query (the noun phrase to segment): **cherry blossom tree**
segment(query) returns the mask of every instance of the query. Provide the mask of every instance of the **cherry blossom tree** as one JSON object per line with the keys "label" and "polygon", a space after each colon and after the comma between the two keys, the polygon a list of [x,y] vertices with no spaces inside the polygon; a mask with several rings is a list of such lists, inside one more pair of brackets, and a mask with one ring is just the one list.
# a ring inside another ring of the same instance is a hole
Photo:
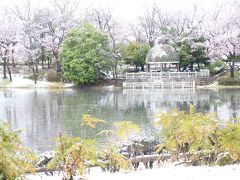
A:
{"label": "cherry blossom tree", "polygon": [[70,28],[76,26],[76,20],[74,17],[74,13],[77,9],[77,5],[76,1],[66,0],[68,1],[60,0],[53,0],[48,8],[41,9],[41,8],[31,6],[31,2],[29,0],[23,7],[16,7],[14,11],[15,15],[19,18],[21,25],[21,29],[22,33],[21,38],[21,45],[22,53],[27,60],[29,65],[33,71],[35,82],[37,77],[38,69],[38,65],[41,60],[42,68],[44,68],[44,62],[48,59],[48,69],[50,65],[50,54],[52,54],[55,60],[57,68],[56,67],[57,72],[61,72],[61,65],[59,57],[60,48],[66,34]]}
{"label": "cherry blossom tree", "polygon": [[66,34],[67,33],[69,29],[76,26],[78,23],[74,16],[76,12],[78,5],[78,1],[76,0],[53,0],[51,4],[52,6],[48,9],[46,9],[41,18],[42,18],[42,25],[43,23],[46,28],[47,26],[46,32],[48,41],[47,41],[46,45],[51,51],[56,61],[57,66],[56,70],[58,71],[56,72],[61,72],[61,65],[60,61],[59,56],[60,49]]}
{"label": "cherry blossom tree", "polygon": [[189,12],[179,12],[175,14],[175,13],[170,16],[170,23],[168,31],[171,35],[173,41],[177,41],[187,37],[190,36],[201,36],[201,27],[203,23],[205,20],[205,12],[202,8],[201,10],[197,5],[193,5],[193,10]]}
{"label": "cherry blossom tree", "polygon": [[224,6],[219,6],[219,8],[214,12],[208,15],[208,21],[205,22],[205,26],[204,27],[203,32],[207,38],[209,45],[209,53],[212,57],[213,58],[220,58],[225,60],[228,64],[230,69],[231,75],[231,77],[234,77],[235,63],[240,60],[239,56],[240,54],[240,30],[239,26],[240,22],[240,18],[239,11],[240,7],[239,2],[238,4],[237,1],[232,5]]}
{"label": "cherry blossom tree", "polygon": [[[5,10],[3,15],[1,19],[0,34],[0,55],[2,59],[3,63],[3,78],[6,79],[7,77],[7,70],[8,72],[10,81],[12,81],[12,77],[11,73],[10,66],[11,65],[14,67],[15,67],[15,60],[14,58],[15,48],[18,41],[17,40],[17,31],[16,20],[9,11]],[[9,62],[12,61],[12,64]]]}
{"label": "cherry blossom tree", "polygon": [[37,21],[36,20],[36,9],[33,8],[29,0],[27,2],[22,8],[18,7],[14,10],[15,15],[19,18],[20,22],[20,28],[21,32],[20,41],[20,47],[21,53],[24,58],[25,59],[27,64],[30,68],[32,70],[33,76],[35,83],[37,83],[38,67],[41,52],[42,42],[41,36],[44,32],[44,29],[42,24]]}

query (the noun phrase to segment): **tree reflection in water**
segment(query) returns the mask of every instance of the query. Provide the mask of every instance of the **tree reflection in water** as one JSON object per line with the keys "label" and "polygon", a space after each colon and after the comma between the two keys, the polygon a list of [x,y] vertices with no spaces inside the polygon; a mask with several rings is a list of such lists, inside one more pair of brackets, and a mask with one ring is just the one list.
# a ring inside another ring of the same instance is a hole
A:
{"label": "tree reflection in water", "polygon": [[96,90],[75,90],[71,89],[67,90],[25,89],[0,90],[0,118],[8,122],[15,129],[22,129],[21,137],[25,144],[32,148],[35,151],[40,152],[52,149],[54,145],[53,140],[61,132],[74,136],[81,136],[86,138],[97,137],[97,133],[102,129],[111,128],[109,125],[103,124],[96,129],[89,129],[81,127],[81,114],[87,114],[111,122],[126,120],[130,120],[142,127],[144,136],[150,137],[154,132],[153,123],[156,114],[169,111],[173,109],[187,110],[192,103],[198,112],[215,112],[220,120],[224,121],[228,121],[240,116],[240,94],[238,89],[218,89],[174,90],[123,90],[119,89],[115,90],[105,88]]}

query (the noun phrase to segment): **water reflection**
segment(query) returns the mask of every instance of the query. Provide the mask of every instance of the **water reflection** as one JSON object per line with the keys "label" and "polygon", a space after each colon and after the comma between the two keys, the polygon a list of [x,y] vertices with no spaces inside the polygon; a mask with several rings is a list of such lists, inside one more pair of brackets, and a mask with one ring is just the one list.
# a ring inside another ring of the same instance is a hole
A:
{"label": "water reflection", "polygon": [[144,136],[150,136],[153,130],[152,123],[156,113],[165,112],[175,108],[182,110],[188,110],[189,105],[192,104],[196,107],[197,111],[204,112],[216,112],[218,118],[224,121],[228,121],[240,116],[240,94],[238,89],[229,89],[209,90],[205,89],[197,90],[126,90],[111,90],[107,89],[95,90],[50,90],[40,89],[36,90],[22,89],[15,89],[13,90],[0,90],[0,118],[6,121],[15,129],[22,129],[21,137],[25,144],[32,148],[33,150],[41,152],[47,150],[52,149],[54,145],[53,138],[58,136],[59,132],[64,132],[67,134],[75,136],[96,137],[97,132],[101,129],[110,128],[106,125],[102,125],[96,129],[82,128],[80,119],[83,113],[88,113],[95,117],[104,119],[111,122],[125,120],[131,120],[140,125],[144,130]]}

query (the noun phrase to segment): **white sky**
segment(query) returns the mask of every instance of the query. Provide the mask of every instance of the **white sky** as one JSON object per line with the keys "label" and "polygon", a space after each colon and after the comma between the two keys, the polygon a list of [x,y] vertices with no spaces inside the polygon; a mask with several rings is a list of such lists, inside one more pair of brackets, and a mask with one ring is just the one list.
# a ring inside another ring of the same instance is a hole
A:
{"label": "white sky", "polygon": [[[193,9],[194,4],[195,4],[205,9],[214,9],[217,5],[218,4],[226,3],[230,3],[234,1],[235,0],[78,0],[80,1],[80,5],[79,5],[81,10],[91,7],[97,7],[108,8],[112,10],[115,14],[117,16],[118,16],[123,19],[130,21],[134,20],[138,15],[142,14],[147,7],[151,6],[154,2],[158,4],[163,9],[169,11],[187,11]],[[7,6],[14,6],[17,4],[19,5],[23,4],[25,0],[0,0],[0,7]],[[34,4],[42,6],[46,6],[48,4],[48,0],[29,0]]]}

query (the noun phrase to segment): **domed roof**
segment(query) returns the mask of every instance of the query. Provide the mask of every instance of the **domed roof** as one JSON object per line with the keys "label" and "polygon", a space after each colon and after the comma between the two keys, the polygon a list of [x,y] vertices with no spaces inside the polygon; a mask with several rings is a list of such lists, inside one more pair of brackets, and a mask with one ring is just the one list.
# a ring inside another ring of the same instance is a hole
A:
{"label": "domed roof", "polygon": [[165,38],[158,38],[156,41],[155,45],[150,50],[146,58],[146,63],[157,62],[178,62],[179,60],[178,56],[176,52],[172,46],[168,44],[169,42],[169,40]]}

